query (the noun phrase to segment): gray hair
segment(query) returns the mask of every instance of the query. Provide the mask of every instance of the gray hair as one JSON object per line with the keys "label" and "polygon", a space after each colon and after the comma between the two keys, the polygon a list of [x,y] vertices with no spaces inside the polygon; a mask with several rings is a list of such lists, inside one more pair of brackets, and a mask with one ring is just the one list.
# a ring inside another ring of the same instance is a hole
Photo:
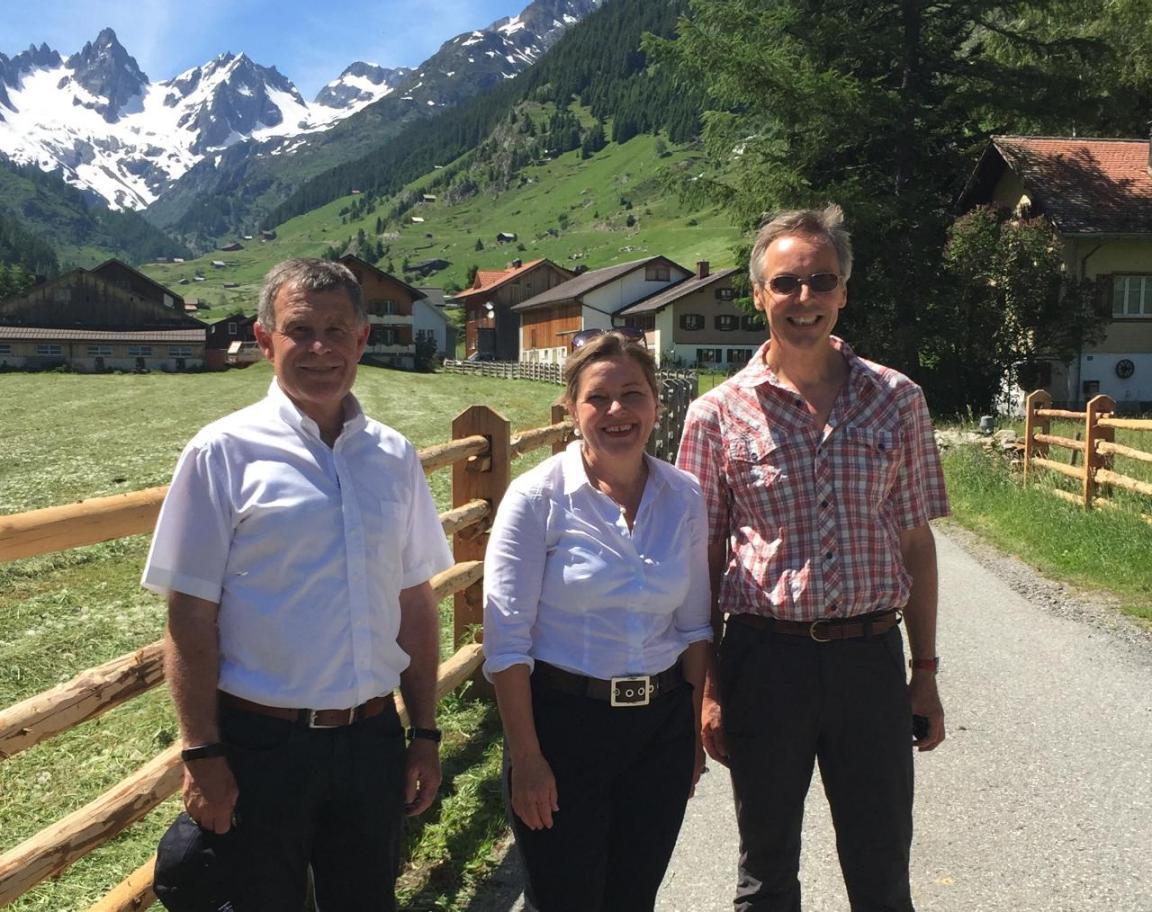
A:
{"label": "gray hair", "polygon": [[323,292],[343,289],[347,292],[359,323],[367,323],[367,313],[364,306],[361,288],[354,274],[344,264],[317,258],[292,258],[277,264],[266,274],[260,294],[257,317],[258,321],[263,328],[271,333],[276,327],[275,301],[281,289],[286,288]]}
{"label": "gray hair", "polygon": [[830,204],[823,209],[788,210],[779,213],[763,224],[758,233],[751,253],[749,271],[753,287],[764,287],[763,262],[768,248],[774,241],[782,237],[797,235],[823,237],[835,248],[840,274],[846,284],[851,275],[853,258],[850,234],[844,227],[844,215],[840,205]]}

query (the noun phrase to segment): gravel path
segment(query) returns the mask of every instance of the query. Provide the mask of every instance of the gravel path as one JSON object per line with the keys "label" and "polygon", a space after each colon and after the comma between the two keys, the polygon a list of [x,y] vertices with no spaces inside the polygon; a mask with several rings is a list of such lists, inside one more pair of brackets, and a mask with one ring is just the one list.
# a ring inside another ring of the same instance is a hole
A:
{"label": "gravel path", "polygon": [[[1024,564],[1003,555],[957,527],[950,525],[936,529],[941,569],[941,684],[949,735],[937,752],[917,755],[916,840],[913,849],[913,892],[920,912],[1152,912],[1152,632],[1118,615],[1106,600],[1045,580]],[[693,799],[657,905],[658,912],[729,912],[738,846],[726,771],[713,765]],[[817,777],[809,796],[801,874],[807,912],[840,912],[849,908],[839,876],[829,815]],[[520,912],[519,874],[513,850],[469,912]]]}

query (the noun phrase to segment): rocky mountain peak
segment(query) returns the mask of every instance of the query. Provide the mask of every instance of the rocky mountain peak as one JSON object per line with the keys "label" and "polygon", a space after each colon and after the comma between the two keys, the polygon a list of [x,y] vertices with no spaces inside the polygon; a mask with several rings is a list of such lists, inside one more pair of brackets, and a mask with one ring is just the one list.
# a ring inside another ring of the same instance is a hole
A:
{"label": "rocky mountain peak", "polygon": [[72,72],[70,79],[99,100],[92,102],[77,100],[77,104],[96,110],[109,123],[117,123],[122,108],[132,99],[141,94],[149,81],[134,59],[122,46],[111,28],[104,28],[93,42],[86,43],[82,50],[68,58],[66,65]]}

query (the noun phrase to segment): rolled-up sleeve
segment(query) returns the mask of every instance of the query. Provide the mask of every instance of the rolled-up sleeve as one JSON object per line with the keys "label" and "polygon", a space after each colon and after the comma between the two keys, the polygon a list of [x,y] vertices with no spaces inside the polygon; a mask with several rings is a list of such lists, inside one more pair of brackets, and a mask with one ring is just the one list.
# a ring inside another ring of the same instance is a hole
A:
{"label": "rolled-up sleeve", "polygon": [[919,387],[910,384],[901,406],[903,429],[903,458],[900,475],[892,493],[897,521],[902,529],[910,529],[924,524],[930,520],[948,515],[950,511],[940,459],[933,428],[925,397]]}
{"label": "rolled-up sleeve", "polygon": [[686,492],[688,501],[686,505],[688,553],[684,556],[688,574],[689,586],[687,596],[675,613],[675,625],[685,647],[693,643],[712,639],[710,582],[708,560],[708,519],[704,499],[697,484],[692,484]]}
{"label": "rolled-up sleeve", "polygon": [[192,442],[186,447],[179,460],[169,489],[161,508],[141,582],[146,589],[165,595],[172,591],[219,603],[227,568],[233,532],[233,516],[227,492],[227,475],[223,468],[215,465],[212,448]]}
{"label": "rolled-up sleeve", "polygon": [[530,653],[532,644],[532,628],[536,620],[542,590],[547,554],[547,504],[544,498],[534,497],[513,487],[507,493],[502,501],[492,528],[485,556],[484,599],[484,676],[491,680],[492,675],[518,664],[526,664],[531,672],[535,661]]}

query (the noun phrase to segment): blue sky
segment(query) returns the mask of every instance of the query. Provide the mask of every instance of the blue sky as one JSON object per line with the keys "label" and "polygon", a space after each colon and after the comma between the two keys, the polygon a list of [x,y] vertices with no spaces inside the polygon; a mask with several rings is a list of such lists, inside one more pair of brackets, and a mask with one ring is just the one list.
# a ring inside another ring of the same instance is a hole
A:
{"label": "blue sky", "polygon": [[273,66],[293,81],[308,101],[351,62],[362,59],[385,66],[416,66],[428,57],[448,38],[519,12],[530,0],[348,0],[331,4],[310,0],[196,0],[190,3],[168,0],[6,0],[0,23],[0,51],[10,56],[43,41],[67,58],[109,25],[152,82],[168,79],[193,66],[203,64],[223,51],[244,52],[260,65]]}

